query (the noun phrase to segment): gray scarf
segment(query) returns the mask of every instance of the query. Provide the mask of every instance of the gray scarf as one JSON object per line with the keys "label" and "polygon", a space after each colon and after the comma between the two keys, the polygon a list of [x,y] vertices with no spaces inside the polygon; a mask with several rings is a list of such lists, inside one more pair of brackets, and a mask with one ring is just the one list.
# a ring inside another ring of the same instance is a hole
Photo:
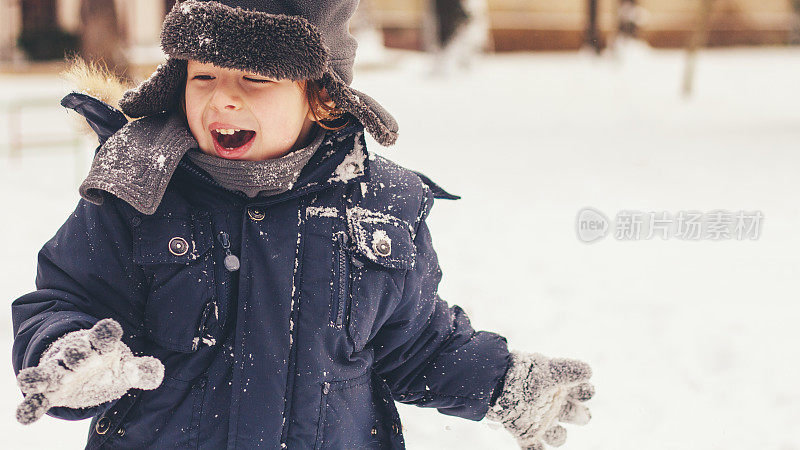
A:
{"label": "gray scarf", "polygon": [[[107,193],[124,200],[141,213],[149,215],[154,214],[160,204],[172,176],[183,156],[198,145],[182,116],[177,113],[167,114],[158,114],[130,122],[107,140],[95,155],[88,175],[79,188],[80,195],[86,200],[97,205],[102,204]],[[301,170],[327,135],[321,127],[311,145],[276,160],[264,161],[264,167],[250,185],[256,186],[263,182],[258,190],[290,189]],[[235,161],[241,167],[247,166],[250,161]],[[276,171],[271,177],[263,174],[271,171]],[[209,172],[213,175],[218,171],[208,167]],[[213,177],[224,182],[224,177]],[[215,160],[225,159],[210,156]],[[280,171],[272,166],[282,167]]]}
{"label": "gray scarf", "polygon": [[322,142],[325,130],[315,124],[316,131],[312,142],[305,147],[278,158],[259,161],[239,160],[232,160],[206,154],[196,148],[190,149],[187,154],[191,161],[210,174],[215,181],[227,189],[235,191],[241,191],[251,198],[259,194],[264,196],[280,194],[291,189],[303,168],[311,158]]}

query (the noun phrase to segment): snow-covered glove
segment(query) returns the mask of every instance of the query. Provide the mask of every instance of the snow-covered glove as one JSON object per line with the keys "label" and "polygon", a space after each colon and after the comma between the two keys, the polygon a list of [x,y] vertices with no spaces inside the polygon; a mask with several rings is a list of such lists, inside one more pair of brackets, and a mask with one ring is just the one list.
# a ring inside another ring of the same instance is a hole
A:
{"label": "snow-covered glove", "polygon": [[512,362],[506,374],[502,390],[494,405],[489,410],[485,418],[503,424],[505,428],[515,436],[521,448],[531,450],[544,450],[544,443],[557,447],[562,445],[566,438],[566,431],[558,421],[582,425],[587,424],[591,417],[588,408],[581,403],[591,398],[594,393],[594,386],[586,382],[592,376],[591,368],[585,362],[569,359],[550,359],[538,353],[512,352]]}
{"label": "snow-covered glove", "polygon": [[121,397],[131,388],[153,390],[161,384],[164,373],[164,366],[157,358],[149,356],[135,357],[127,345],[121,341],[123,331],[121,325],[113,319],[108,318],[98,321],[92,328],[69,332],[55,340],[43,353],[38,366],[22,369],[17,376],[17,382],[25,397],[16,412],[16,418],[22,425],[37,421],[49,408],[61,406],[72,408],[81,408],[95,406]]}

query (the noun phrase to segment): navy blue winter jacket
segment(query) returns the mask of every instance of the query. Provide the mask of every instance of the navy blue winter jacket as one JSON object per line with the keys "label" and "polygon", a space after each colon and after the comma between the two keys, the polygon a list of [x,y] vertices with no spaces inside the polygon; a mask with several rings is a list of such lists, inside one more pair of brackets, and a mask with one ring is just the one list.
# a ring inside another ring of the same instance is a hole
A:
{"label": "navy blue winter jacket", "polygon": [[[504,375],[510,359],[505,338],[495,333],[474,330],[462,308],[449,305],[436,294],[441,273],[426,222],[438,188],[427,179],[367,151],[362,126],[357,123],[338,131],[330,131],[292,189],[276,196],[251,198],[222,188],[186,157],[181,158],[155,214],[144,214],[116,196],[107,195],[100,205],[81,199],[74,212],[39,253],[36,290],[12,302],[14,373],[36,364],[47,345],[67,332],[90,327],[101,318],[115,318],[124,328],[123,340],[136,356],[151,355],[163,361],[166,371],[162,385],[154,390],[131,389],[123,398],[89,409],[52,408],[47,414],[71,421],[92,417],[86,448],[241,448],[405,448],[395,401],[436,408],[442,413],[477,421],[485,417],[493,390]],[[238,271],[227,271],[223,262],[227,254],[237,255],[242,265]],[[146,118],[156,130],[163,118]]]}

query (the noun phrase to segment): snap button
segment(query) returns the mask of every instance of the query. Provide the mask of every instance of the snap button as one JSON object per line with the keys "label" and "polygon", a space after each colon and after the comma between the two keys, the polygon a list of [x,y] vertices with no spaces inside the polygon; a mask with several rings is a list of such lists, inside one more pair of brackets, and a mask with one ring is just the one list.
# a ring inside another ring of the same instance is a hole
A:
{"label": "snap button", "polygon": [[376,232],[373,238],[373,250],[378,256],[385,257],[389,256],[391,253],[391,241],[389,237],[383,232]]}
{"label": "snap button", "polygon": [[181,256],[187,253],[188,249],[188,242],[184,238],[180,237],[173,237],[169,242],[168,247],[169,251],[173,254],[177,256]]}
{"label": "snap button", "polygon": [[98,434],[105,434],[108,430],[110,426],[110,421],[108,418],[104,417],[100,419],[99,419],[95,426],[95,429]]}
{"label": "snap button", "polygon": [[265,218],[265,214],[262,210],[258,209],[248,209],[248,214],[251,219],[255,221],[260,221],[264,219]]}
{"label": "snap button", "polygon": [[400,428],[397,423],[395,423],[392,425],[392,429],[395,434],[399,434],[400,432]]}
{"label": "snap button", "polygon": [[125,431],[121,426],[118,430],[117,428],[116,434],[119,436],[124,436],[125,432]]}
{"label": "snap button", "polygon": [[372,435],[376,435],[377,433],[377,429],[374,427],[372,427],[371,432]]}

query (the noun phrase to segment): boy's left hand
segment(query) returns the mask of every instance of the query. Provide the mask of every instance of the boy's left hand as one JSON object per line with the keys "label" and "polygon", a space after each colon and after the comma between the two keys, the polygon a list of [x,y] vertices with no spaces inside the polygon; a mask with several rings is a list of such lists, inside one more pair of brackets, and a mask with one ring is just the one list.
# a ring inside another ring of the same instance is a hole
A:
{"label": "boy's left hand", "polygon": [[581,403],[591,398],[594,393],[594,387],[586,381],[592,376],[591,368],[582,361],[567,359],[550,359],[537,353],[512,352],[512,363],[506,375],[502,392],[496,402],[487,413],[486,418],[501,423],[516,437],[521,449],[544,450],[543,442],[556,447],[561,446],[566,438],[566,431],[558,421],[582,425],[588,423],[591,417],[589,409]]}

